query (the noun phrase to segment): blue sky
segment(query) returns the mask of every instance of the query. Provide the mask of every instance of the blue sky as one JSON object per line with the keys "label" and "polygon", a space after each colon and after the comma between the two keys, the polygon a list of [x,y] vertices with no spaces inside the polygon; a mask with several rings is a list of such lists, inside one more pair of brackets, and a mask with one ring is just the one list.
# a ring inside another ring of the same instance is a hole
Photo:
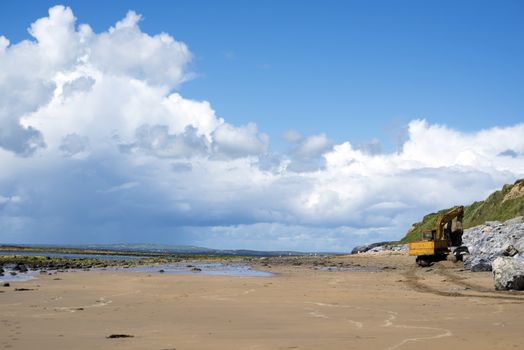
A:
{"label": "blue sky", "polygon": [[0,168],[0,242],[27,243],[93,243],[138,242],[191,244],[222,248],[325,250],[343,251],[359,243],[400,238],[411,224],[427,212],[480,199],[503,184],[524,176],[524,4],[519,1],[263,1],[175,1],[169,2],[103,1],[3,1],[0,5],[0,106]]}
{"label": "blue sky", "polygon": [[[435,123],[444,123],[460,130],[477,130],[498,125],[512,125],[522,120],[524,85],[524,4],[520,1],[272,1],[256,2],[234,1],[183,1],[161,2],[127,1],[64,1],[59,3],[72,7],[80,23],[89,23],[96,32],[104,31],[131,9],[143,15],[142,29],[148,33],[166,32],[188,44],[195,57],[191,67],[198,77],[180,87],[185,97],[211,101],[218,114],[237,124],[255,121],[260,129],[273,137],[273,147],[282,148],[279,136],[290,128],[306,134],[325,132],[336,141],[366,142],[377,137],[388,147],[395,147],[395,136],[399,129],[411,119],[422,118]],[[1,31],[13,42],[29,37],[25,28],[35,19],[45,15],[48,8],[57,3],[52,1],[3,1],[0,13]]]}

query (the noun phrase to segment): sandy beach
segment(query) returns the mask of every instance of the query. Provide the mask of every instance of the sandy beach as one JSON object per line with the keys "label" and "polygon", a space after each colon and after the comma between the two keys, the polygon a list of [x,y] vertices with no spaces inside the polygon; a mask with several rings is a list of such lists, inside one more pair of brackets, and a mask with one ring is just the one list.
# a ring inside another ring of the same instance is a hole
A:
{"label": "sandy beach", "polygon": [[[524,341],[524,292],[494,292],[491,272],[473,273],[463,270],[459,264],[443,262],[426,269],[415,267],[412,258],[402,255],[387,255],[375,254],[337,257],[316,261],[266,261],[254,267],[274,272],[273,277],[242,277],[99,271],[62,273],[40,276],[35,280],[13,283],[8,287],[0,287],[0,349],[308,349],[520,349]],[[127,338],[107,338],[113,334],[131,335]]]}

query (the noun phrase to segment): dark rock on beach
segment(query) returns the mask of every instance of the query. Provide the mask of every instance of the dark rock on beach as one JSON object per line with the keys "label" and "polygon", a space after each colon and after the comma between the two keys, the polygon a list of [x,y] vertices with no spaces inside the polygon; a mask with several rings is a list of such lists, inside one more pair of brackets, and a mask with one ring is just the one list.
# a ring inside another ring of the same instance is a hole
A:
{"label": "dark rock on beach", "polygon": [[112,334],[106,337],[106,338],[110,339],[125,338],[131,338],[135,337],[133,335],[125,334]]}
{"label": "dark rock on beach", "polygon": [[22,273],[28,272],[28,268],[23,264],[17,264],[13,269],[14,271],[18,271]]}
{"label": "dark rock on beach", "polygon": [[472,272],[476,272],[491,271],[492,269],[491,262],[488,258],[484,257],[476,256],[468,256],[464,262],[464,267],[472,271]]}

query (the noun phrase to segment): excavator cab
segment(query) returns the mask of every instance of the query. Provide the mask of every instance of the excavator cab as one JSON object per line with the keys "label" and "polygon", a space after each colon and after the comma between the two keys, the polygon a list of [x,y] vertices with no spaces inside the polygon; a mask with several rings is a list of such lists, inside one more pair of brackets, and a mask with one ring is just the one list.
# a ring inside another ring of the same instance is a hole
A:
{"label": "excavator cab", "polygon": [[426,230],[422,232],[422,240],[426,241],[430,241],[435,240],[436,230]]}
{"label": "excavator cab", "polygon": [[422,232],[422,240],[409,243],[409,250],[408,254],[411,256],[416,256],[416,261],[419,266],[429,266],[432,262],[446,259],[450,251],[449,247],[462,245],[462,223],[464,212],[463,206],[459,206],[454,208],[442,215],[437,220],[436,229]]}

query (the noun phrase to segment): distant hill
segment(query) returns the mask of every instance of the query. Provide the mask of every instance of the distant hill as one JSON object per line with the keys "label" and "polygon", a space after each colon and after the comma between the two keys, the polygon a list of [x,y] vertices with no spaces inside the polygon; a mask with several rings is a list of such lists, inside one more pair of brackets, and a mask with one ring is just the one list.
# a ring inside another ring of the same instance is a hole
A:
{"label": "distant hill", "polygon": [[194,246],[178,245],[146,244],[110,244],[108,245],[90,245],[80,246],[80,248],[89,249],[94,249],[92,248],[116,251],[132,252],[153,253],[184,254],[196,255],[203,254],[208,255],[231,256],[270,256],[291,255],[295,256],[300,255],[308,255],[309,253],[293,251],[267,251],[245,250],[224,250],[207,248]]}
{"label": "distant hill", "polygon": [[[464,207],[464,215],[463,226],[465,229],[479,225],[489,221],[504,221],[515,217],[524,215],[524,178],[516,181],[513,185],[509,184],[504,185],[502,189],[491,194],[488,198],[483,201],[475,202],[470,205]],[[427,215],[419,222],[413,225],[401,241],[405,243],[421,239],[421,233],[426,230],[435,229],[437,218],[442,214],[452,209],[448,208],[435,213],[431,213]]]}
{"label": "distant hill", "polygon": [[149,243],[135,244],[127,244],[124,243],[120,244],[100,244],[78,245],[71,247],[82,249],[89,249],[104,250],[115,251],[132,252],[155,253],[167,253],[190,254],[208,254],[213,252],[215,250],[201,247],[186,245],[176,245],[154,244]]}
{"label": "distant hill", "polygon": [[[293,251],[267,251],[245,250],[241,249],[237,250],[224,250],[182,245],[144,244],[106,244],[62,245],[40,244],[0,244],[0,250],[11,250],[22,249],[28,251],[65,252],[86,254],[113,253],[120,255],[149,255],[162,255],[166,254],[181,255],[202,255],[225,256],[247,256],[260,257],[283,256],[295,256],[312,255],[313,253]],[[319,253],[322,254],[334,254],[332,253]]]}

